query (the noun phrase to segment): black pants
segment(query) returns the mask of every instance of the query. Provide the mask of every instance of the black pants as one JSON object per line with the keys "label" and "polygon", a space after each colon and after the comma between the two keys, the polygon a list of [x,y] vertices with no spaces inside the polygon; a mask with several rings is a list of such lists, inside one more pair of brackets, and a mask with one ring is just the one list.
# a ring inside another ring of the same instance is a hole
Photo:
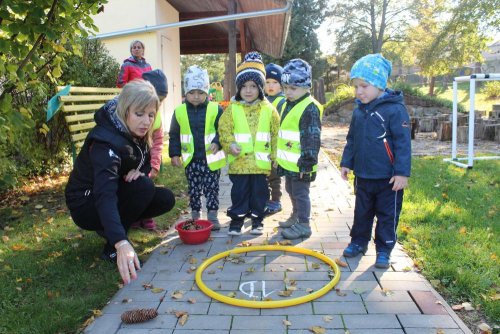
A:
{"label": "black pants", "polygon": [[[156,187],[151,179],[145,176],[141,176],[136,180],[132,182],[126,182],[120,179],[117,194],[118,200],[117,204],[121,222],[127,232],[132,223],[141,219],[153,218],[169,211],[175,206],[175,197],[171,190],[163,187]],[[85,204],[75,209],[71,210],[71,215],[74,222],[83,229],[94,231],[103,231],[104,229],[97,211],[92,192],[88,197]]]}
{"label": "black pants", "polygon": [[396,231],[402,206],[403,196],[403,190],[397,191],[392,190],[393,185],[388,183],[390,179],[381,179],[373,180],[356,177],[355,182],[355,189],[356,195],[354,215],[354,222],[350,234],[352,242],[363,247],[367,245],[371,237],[374,217],[378,218],[375,230],[375,238],[376,250],[390,253],[394,247],[397,239]]}
{"label": "black pants", "polygon": [[263,221],[266,203],[269,197],[269,193],[266,175],[262,174],[230,174],[229,176],[232,183],[231,194],[231,198],[232,204],[227,213],[231,219],[243,222],[244,219],[247,214],[251,214],[252,222],[259,223]]}

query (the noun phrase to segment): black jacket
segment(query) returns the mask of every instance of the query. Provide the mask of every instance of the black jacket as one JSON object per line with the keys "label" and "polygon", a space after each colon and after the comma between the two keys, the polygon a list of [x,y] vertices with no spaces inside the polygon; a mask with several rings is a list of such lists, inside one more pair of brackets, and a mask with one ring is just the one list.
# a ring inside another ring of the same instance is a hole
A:
{"label": "black jacket", "polygon": [[112,244],[127,238],[125,230],[121,222],[118,210],[118,198],[117,194],[119,183],[131,169],[138,169],[147,176],[151,169],[149,148],[145,142],[141,142],[131,136],[118,121],[113,111],[105,106],[95,113],[96,126],[90,131],[76,160],[65,190],[66,203],[70,211],[78,209],[89,200],[93,200],[103,228],[106,239]]}

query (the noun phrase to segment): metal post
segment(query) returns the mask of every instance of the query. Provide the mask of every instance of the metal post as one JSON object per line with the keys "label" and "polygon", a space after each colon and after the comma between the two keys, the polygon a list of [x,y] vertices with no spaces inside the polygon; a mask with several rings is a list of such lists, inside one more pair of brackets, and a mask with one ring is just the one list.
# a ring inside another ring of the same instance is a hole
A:
{"label": "metal post", "polygon": [[457,158],[457,122],[458,116],[457,118],[458,109],[457,105],[458,103],[457,82],[455,79],[453,82],[453,100],[452,121],[452,160],[456,160]]}
{"label": "metal post", "polygon": [[473,150],[474,150],[474,129],[475,107],[475,90],[476,82],[475,78],[471,78],[470,83],[470,104],[469,117],[468,140],[468,168],[472,168],[473,166],[474,154]]}

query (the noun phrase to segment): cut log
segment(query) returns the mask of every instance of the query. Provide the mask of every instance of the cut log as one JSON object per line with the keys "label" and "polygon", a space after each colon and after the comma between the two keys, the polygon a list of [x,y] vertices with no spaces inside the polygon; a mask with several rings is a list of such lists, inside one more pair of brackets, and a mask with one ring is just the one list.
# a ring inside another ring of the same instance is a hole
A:
{"label": "cut log", "polygon": [[485,124],[484,126],[484,130],[483,139],[492,141],[495,140],[495,131],[498,124]]}
{"label": "cut log", "polygon": [[476,121],[474,129],[474,137],[475,139],[479,139],[483,138],[484,134],[484,122],[480,119]]}
{"label": "cut log", "polygon": [[431,118],[420,118],[418,128],[419,128],[419,132],[433,132],[434,130],[434,120]]}
{"label": "cut log", "polygon": [[500,124],[497,124],[495,127],[495,142],[500,143]]}
{"label": "cut log", "polygon": [[468,126],[458,126],[457,129],[457,143],[467,143],[468,141]]}
{"label": "cut log", "polygon": [[459,126],[464,126],[468,125],[468,121],[469,117],[468,115],[458,115],[457,120],[458,127]]}
{"label": "cut log", "polygon": [[438,140],[441,141],[450,141],[452,138],[452,127],[451,122],[447,121],[443,121],[439,123],[439,125],[437,135]]}

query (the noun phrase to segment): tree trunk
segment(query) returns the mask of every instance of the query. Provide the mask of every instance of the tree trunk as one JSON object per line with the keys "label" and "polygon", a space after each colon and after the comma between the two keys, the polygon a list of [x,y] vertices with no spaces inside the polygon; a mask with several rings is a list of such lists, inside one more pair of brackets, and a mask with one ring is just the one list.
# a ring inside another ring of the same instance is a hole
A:
{"label": "tree trunk", "polygon": [[434,96],[435,77],[434,76],[430,78],[429,88],[429,92],[428,95],[433,96]]}

